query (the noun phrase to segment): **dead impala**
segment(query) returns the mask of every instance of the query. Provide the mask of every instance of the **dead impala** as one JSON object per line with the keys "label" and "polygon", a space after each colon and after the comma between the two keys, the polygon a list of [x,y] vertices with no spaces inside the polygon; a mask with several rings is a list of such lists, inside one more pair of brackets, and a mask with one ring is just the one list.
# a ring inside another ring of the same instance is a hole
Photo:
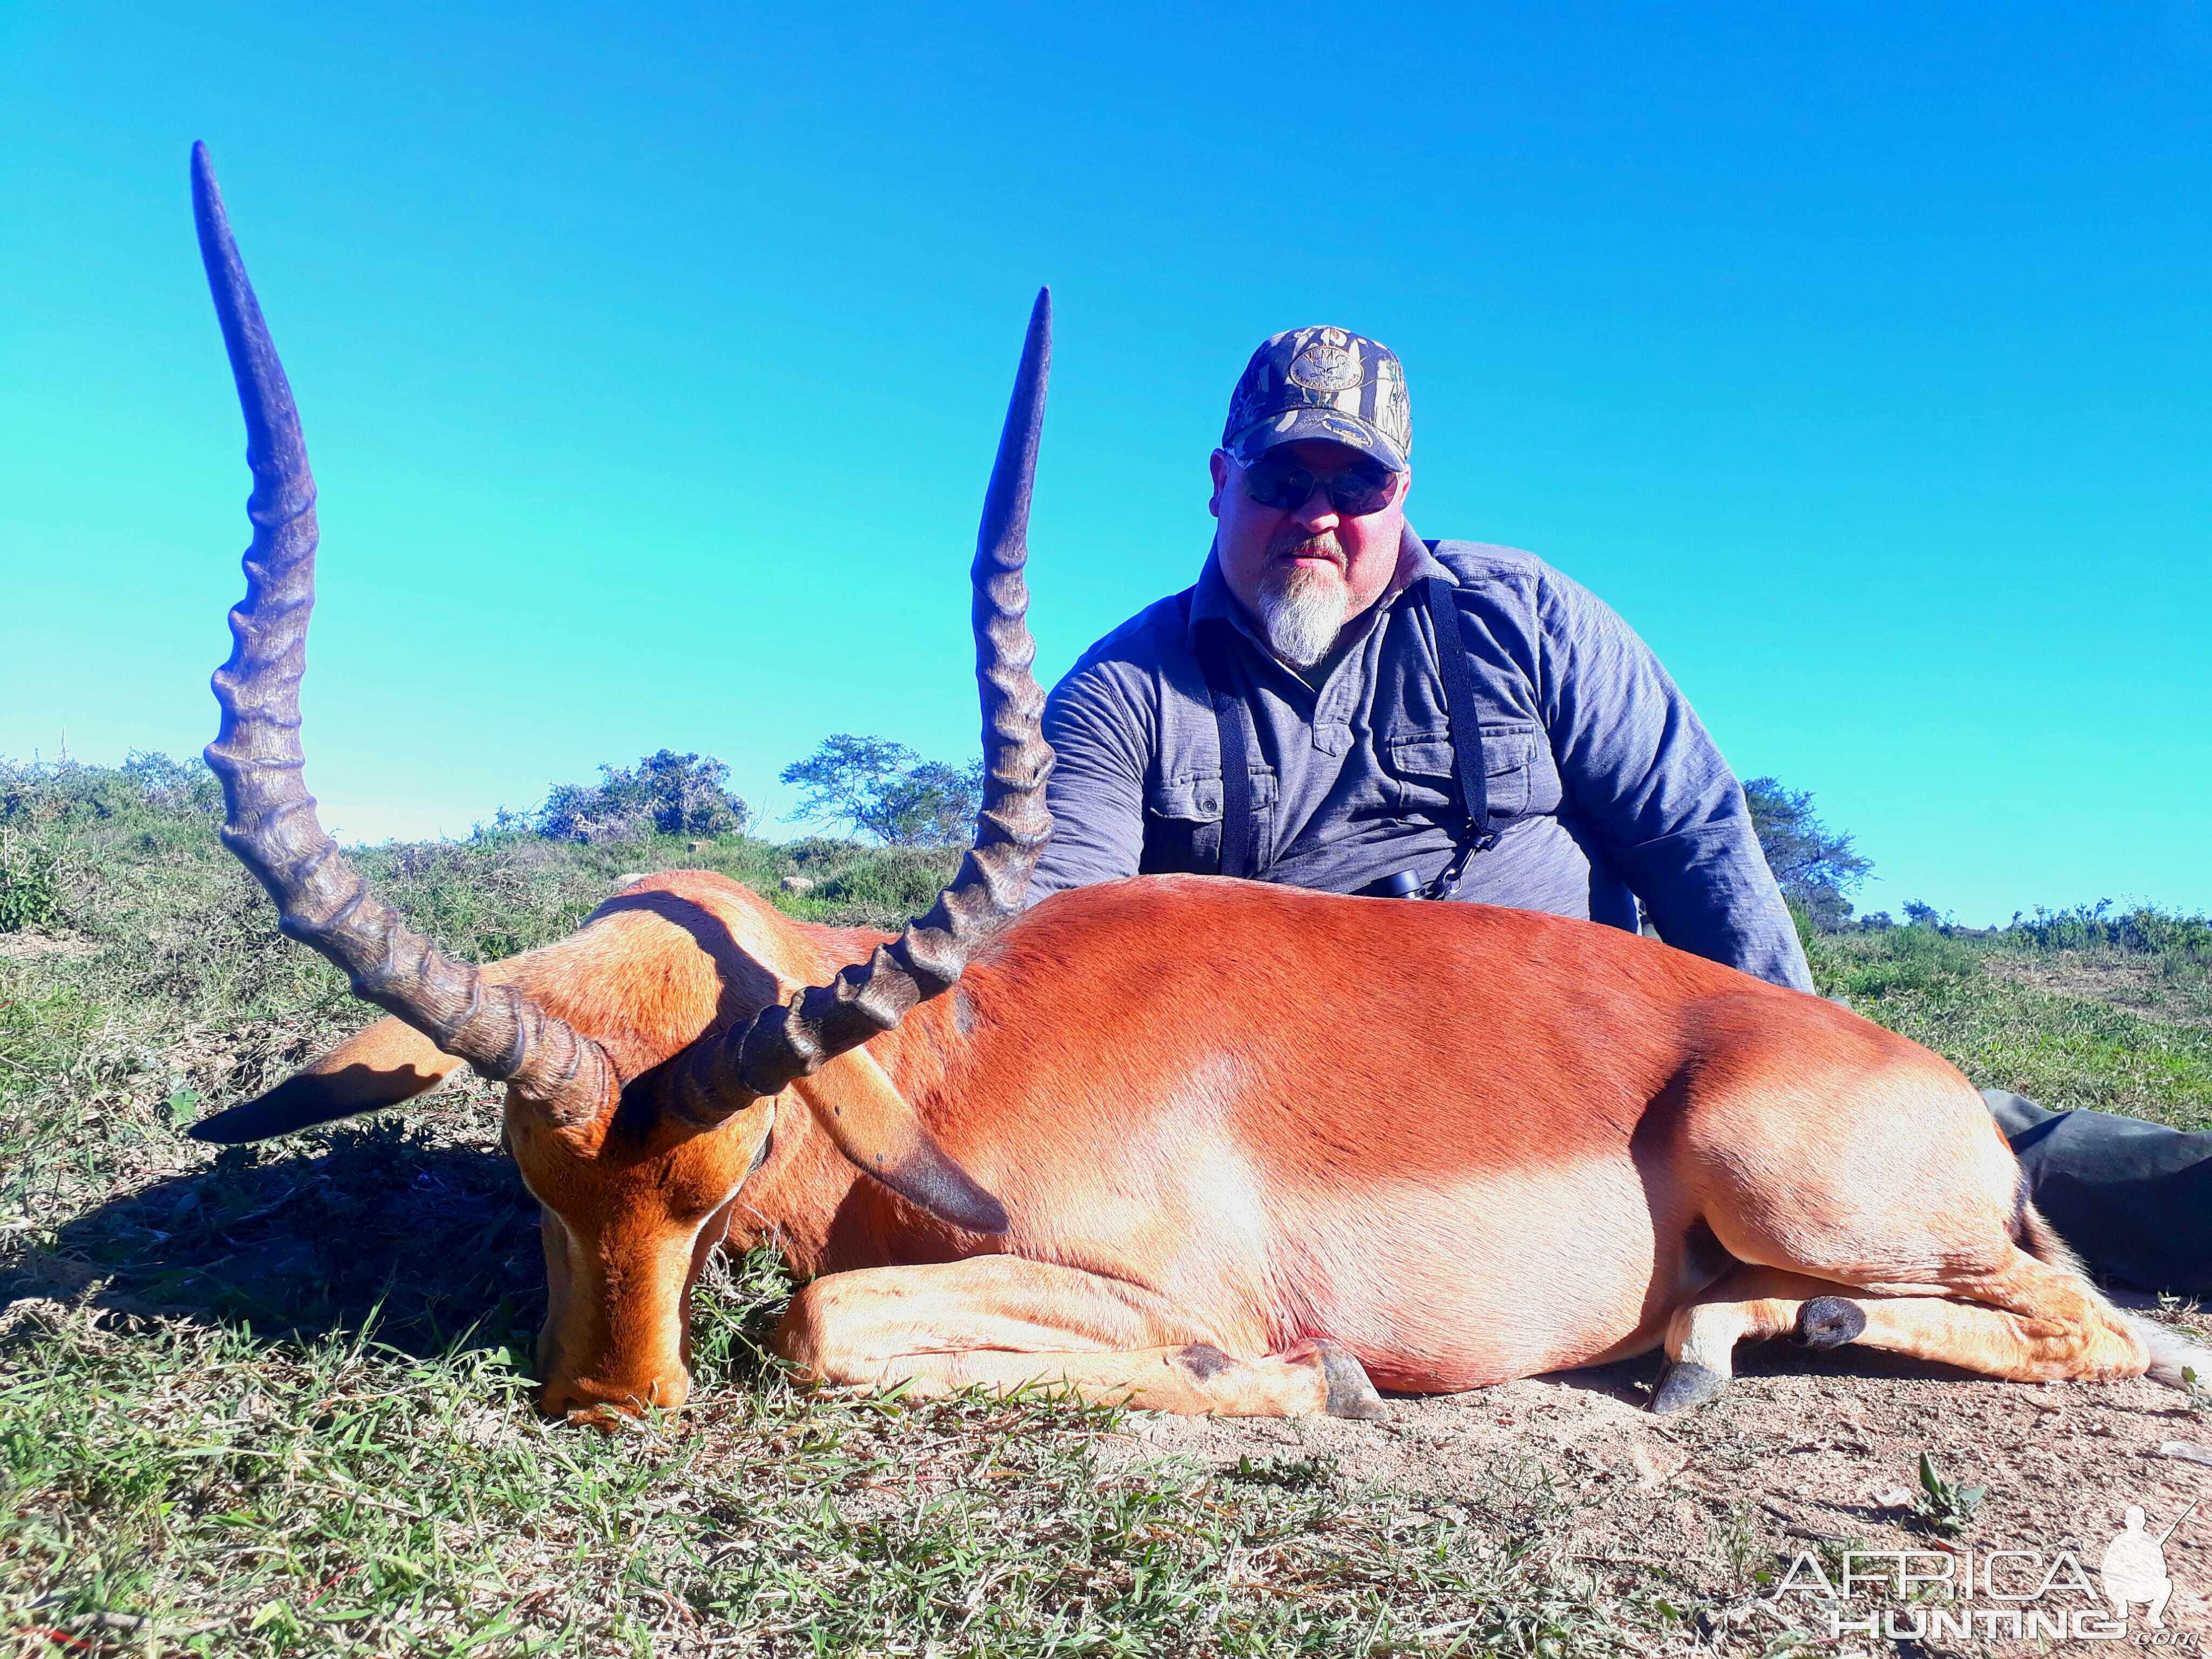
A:
{"label": "dead impala", "polygon": [[2108,1307],[2024,1199],[2016,1164],[1973,1089],[1942,1059],[1838,1007],[1607,927],[1484,906],[1344,897],[1205,877],[1141,878],[1061,893],[1023,913],[1025,884],[1051,827],[1022,566],[1048,359],[1049,304],[1039,295],[990,482],[973,579],[988,777],[975,848],[932,910],[898,937],[798,923],[719,875],[681,872],[637,880],[563,941],[482,969],[452,961],[373,897],[320,825],[302,781],[297,696],[313,584],[314,490],[290,392],[233,241],[204,149],[192,163],[199,236],[249,433],[253,534],[232,658],[214,680],[224,720],[208,756],[228,793],[227,842],[276,900],[284,933],[328,956],[386,1018],[268,1094],[198,1126],[205,1139],[245,1140],[397,1103],[433,1088],[464,1062],[507,1085],[506,1140],[542,1211],[550,1304],[538,1354],[548,1413],[677,1406],[687,1396],[686,1297],[710,1250],[775,1232],[805,1285],[779,1329],[779,1350],[817,1380],[942,1389],[1065,1383],[1084,1396],[1188,1413],[1382,1414],[1376,1390],[1451,1391],[1666,1347],[1658,1410],[1696,1405],[1721,1389],[1737,1341],[1787,1336],[1819,1348],[1854,1341],[2011,1379],[2111,1378],[2144,1373],[2162,1336]]}

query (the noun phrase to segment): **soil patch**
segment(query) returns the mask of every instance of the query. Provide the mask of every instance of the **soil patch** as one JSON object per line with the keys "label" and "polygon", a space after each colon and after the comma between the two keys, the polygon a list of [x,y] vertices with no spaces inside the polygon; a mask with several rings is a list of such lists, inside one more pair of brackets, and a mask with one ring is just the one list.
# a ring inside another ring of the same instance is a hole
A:
{"label": "soil patch", "polygon": [[[2212,1631],[2212,1417],[2153,1382],[2025,1384],[1931,1374],[1930,1367],[1874,1352],[1819,1355],[1775,1344],[1739,1352],[1740,1375],[1720,1400],[1696,1412],[1661,1419],[1646,1409],[1656,1357],[1448,1396],[1393,1400],[1395,1422],[1208,1420],[1134,1413],[1130,1434],[1149,1451],[1177,1451],[1224,1469],[1281,1470],[1316,1459],[1356,1482],[1392,1485],[1415,1510],[1507,1533],[1559,1561],[1622,1583],[1661,1571],[1729,1607],[1726,1618],[1745,1631],[1827,1637],[1826,1608],[1814,1597],[1775,1595],[1796,1558],[1809,1553],[1832,1575],[1839,1549],[1933,1551],[1928,1568],[1964,1547],[2033,1552],[2045,1567],[2069,1551],[2093,1580],[2130,1505],[2144,1509],[2154,1535],[2203,1499],[2165,1544],[2174,1593],[2164,1616],[2169,1630]],[[1946,1481],[1987,1490],[1972,1522],[1955,1539],[1937,1534],[1915,1506],[1923,1451]]]}

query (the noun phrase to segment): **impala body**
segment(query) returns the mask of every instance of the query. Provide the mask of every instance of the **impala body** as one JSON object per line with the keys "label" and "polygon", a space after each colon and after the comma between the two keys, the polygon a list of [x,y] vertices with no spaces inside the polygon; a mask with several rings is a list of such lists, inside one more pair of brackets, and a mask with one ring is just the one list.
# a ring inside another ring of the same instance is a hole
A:
{"label": "impala body", "polygon": [[216,677],[229,842],[276,896],[286,931],[337,961],[386,1018],[266,1096],[199,1126],[207,1139],[247,1139],[405,1100],[467,1064],[507,1083],[507,1142],[544,1211],[550,1304],[538,1355],[545,1410],[594,1415],[684,1401],[686,1297],[716,1244],[774,1236],[806,1277],[777,1337],[781,1352],[821,1381],[943,1389],[1062,1383],[1085,1396],[1191,1412],[1384,1413],[1374,1387],[1452,1390],[1666,1346],[1660,1409],[1692,1406],[1720,1389],[1739,1339],[1868,1343],[2013,1378],[2140,1375],[2153,1361],[2145,1335],[2098,1297],[2023,1199],[2016,1164],[1973,1090],[1946,1061],[1835,1006],[1614,929],[1511,909],[1342,897],[1204,877],[1134,878],[1020,904],[1049,823],[1021,567],[1048,355],[1049,308],[1039,296],[988,495],[974,575],[988,780],[975,847],[935,908],[898,938],[799,924],[722,877],[684,872],[633,883],[567,940],[483,969],[449,961],[372,898],[320,829],[302,783],[296,696],[313,592],[313,491],[295,412],[204,161],[195,153],[201,240],[248,423],[256,533],[233,659]]}

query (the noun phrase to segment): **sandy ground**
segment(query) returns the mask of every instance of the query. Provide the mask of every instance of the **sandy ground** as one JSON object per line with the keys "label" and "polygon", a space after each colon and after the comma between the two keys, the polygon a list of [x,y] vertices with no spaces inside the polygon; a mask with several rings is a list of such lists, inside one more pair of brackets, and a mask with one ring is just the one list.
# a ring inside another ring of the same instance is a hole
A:
{"label": "sandy ground", "polygon": [[[1663,1568],[1725,1602],[1746,1632],[1829,1634],[1820,1597],[1778,1591],[1796,1557],[1810,1553],[1832,1577],[1840,1547],[1930,1552],[1911,1571],[1957,1576],[1969,1547],[1984,1574],[1992,1549],[2033,1553],[1997,1562],[1997,1589],[2044,1577],[2069,1551],[2093,1581],[2131,1504],[2142,1507],[2154,1535],[2201,1500],[2165,1543],[2166,1570],[2174,1586],[2160,1642],[2194,1652],[2212,1628],[2212,1413],[2154,1383],[2027,1385],[1936,1373],[1929,1366],[1871,1352],[1819,1355],[1774,1344],[1739,1350],[1739,1376],[1721,1400],[1695,1412],[1657,1419],[1646,1407],[1656,1358],[1447,1396],[1393,1400],[1394,1422],[1204,1420],[1138,1414],[1133,1441],[1232,1468],[1240,1460],[1332,1458],[1355,1480],[1394,1484],[1430,1514],[1496,1527],[1526,1526],[1547,1553],[1624,1584]],[[1923,1451],[1951,1483],[1987,1487],[1973,1521],[1954,1540],[1934,1532],[1913,1509]],[[2057,1588],[2033,1605],[2087,1608],[2088,1598]],[[2152,1635],[2136,1607],[2130,1635]]]}

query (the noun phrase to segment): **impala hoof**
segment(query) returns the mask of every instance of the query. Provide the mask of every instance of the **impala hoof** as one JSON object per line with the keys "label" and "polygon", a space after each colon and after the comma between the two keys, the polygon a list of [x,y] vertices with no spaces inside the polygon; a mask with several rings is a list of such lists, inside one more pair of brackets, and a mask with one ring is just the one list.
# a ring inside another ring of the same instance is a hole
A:
{"label": "impala hoof", "polygon": [[1814,1350],[1832,1349],[1856,1340],[1866,1328],[1865,1313],[1850,1300],[1832,1296],[1823,1296],[1804,1302],[1798,1316],[1793,1340],[1801,1345]]}
{"label": "impala hoof", "polygon": [[1723,1393],[1729,1378],[1696,1361],[1671,1361],[1662,1373],[1654,1394],[1651,1408],[1656,1414],[1672,1414],[1705,1405]]}
{"label": "impala hoof", "polygon": [[1326,1412],[1332,1416],[1370,1421],[1389,1421],[1392,1413],[1373,1387],[1361,1364],[1349,1352],[1332,1342],[1322,1340],[1316,1344],[1327,1382]]}

